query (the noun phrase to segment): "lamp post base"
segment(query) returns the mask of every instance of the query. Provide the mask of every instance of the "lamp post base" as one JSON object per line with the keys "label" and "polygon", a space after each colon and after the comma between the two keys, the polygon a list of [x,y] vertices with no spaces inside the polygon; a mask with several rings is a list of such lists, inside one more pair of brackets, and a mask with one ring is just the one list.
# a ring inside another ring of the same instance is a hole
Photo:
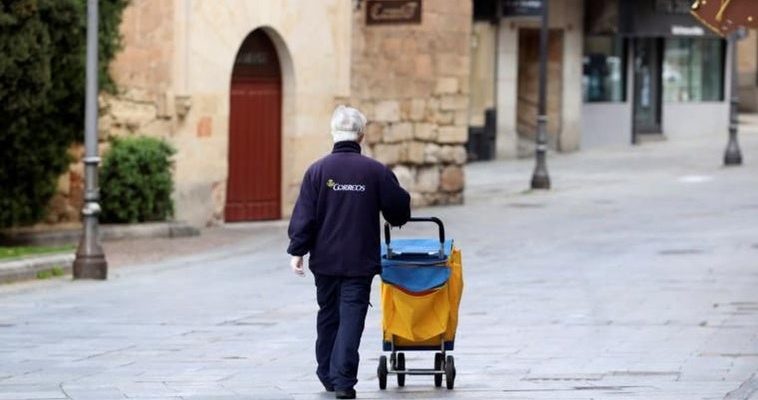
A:
{"label": "lamp post base", "polygon": [[728,145],[724,155],[724,166],[738,166],[742,164],[742,156],[741,151],[735,137],[736,133],[730,136],[731,137]]}
{"label": "lamp post base", "polygon": [[740,166],[742,163],[742,158],[741,154],[737,153],[738,154],[727,153],[724,158],[724,165],[727,166]]}
{"label": "lamp post base", "polygon": [[77,253],[76,258],[73,264],[73,275],[75,279],[84,279],[103,280],[107,279],[107,262],[104,254],[100,253],[101,254],[87,255]]}
{"label": "lamp post base", "polygon": [[545,173],[535,172],[532,177],[531,184],[531,189],[550,189],[551,185],[549,176]]}

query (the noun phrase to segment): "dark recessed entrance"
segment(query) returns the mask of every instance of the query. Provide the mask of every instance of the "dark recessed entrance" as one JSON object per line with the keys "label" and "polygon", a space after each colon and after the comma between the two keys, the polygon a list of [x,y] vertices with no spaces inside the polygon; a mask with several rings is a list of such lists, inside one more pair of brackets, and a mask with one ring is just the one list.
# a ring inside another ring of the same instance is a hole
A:
{"label": "dark recessed entrance", "polygon": [[281,122],[282,88],[280,64],[274,45],[266,33],[259,29],[248,35],[237,54],[232,75],[230,105],[229,170],[225,216],[226,222],[280,219],[281,215]]}
{"label": "dark recessed entrance", "polygon": [[658,134],[662,133],[661,124],[661,109],[662,93],[661,76],[662,54],[662,38],[635,38],[634,43],[634,88],[633,92],[634,100],[633,108],[634,116],[634,134]]}

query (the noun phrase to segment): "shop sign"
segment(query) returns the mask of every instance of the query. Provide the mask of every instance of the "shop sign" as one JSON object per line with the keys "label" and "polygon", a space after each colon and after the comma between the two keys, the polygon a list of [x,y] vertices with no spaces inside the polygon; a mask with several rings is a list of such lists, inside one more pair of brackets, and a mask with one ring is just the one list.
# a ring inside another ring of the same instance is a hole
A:
{"label": "shop sign", "polygon": [[421,0],[367,0],[366,5],[366,25],[393,24],[416,24],[421,23]]}
{"label": "shop sign", "polygon": [[675,36],[704,36],[706,32],[704,28],[700,26],[693,26],[671,25],[671,34]]}
{"label": "shop sign", "polygon": [[502,0],[502,6],[503,16],[510,17],[521,17],[525,16],[530,17],[536,17],[542,15],[543,0]]}

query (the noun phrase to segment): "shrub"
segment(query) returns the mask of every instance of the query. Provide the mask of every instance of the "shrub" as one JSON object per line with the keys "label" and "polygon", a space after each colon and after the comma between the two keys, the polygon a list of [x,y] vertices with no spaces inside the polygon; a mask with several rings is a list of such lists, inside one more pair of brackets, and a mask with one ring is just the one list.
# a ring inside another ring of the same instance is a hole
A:
{"label": "shrub", "polygon": [[[86,0],[0,0],[0,100],[3,110],[0,115],[0,228],[34,223],[43,217],[49,200],[55,192],[57,179],[71,163],[66,151],[74,141],[81,141],[83,134],[86,31]],[[118,28],[127,0],[100,0],[99,71],[101,87],[107,90],[116,88],[108,74],[108,65],[120,47]]]}
{"label": "shrub", "polygon": [[105,155],[100,175],[101,180],[102,218],[103,222],[128,223],[165,220],[173,216],[173,203],[171,197],[173,189],[172,166],[171,156],[176,153],[172,146],[162,140],[149,137],[132,137],[114,140],[110,149]]}

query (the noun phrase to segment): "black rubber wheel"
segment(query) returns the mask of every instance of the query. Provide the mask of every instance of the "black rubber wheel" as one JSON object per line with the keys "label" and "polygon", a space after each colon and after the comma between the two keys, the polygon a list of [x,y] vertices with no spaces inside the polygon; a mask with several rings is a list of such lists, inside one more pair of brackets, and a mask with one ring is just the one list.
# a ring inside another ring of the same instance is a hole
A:
{"label": "black rubber wheel", "polygon": [[387,385],[387,376],[388,372],[387,365],[387,360],[386,356],[380,356],[379,360],[379,364],[377,369],[377,373],[379,385],[380,390],[385,390]]}
{"label": "black rubber wheel", "polygon": [[444,369],[446,377],[446,386],[448,390],[452,390],[454,387],[454,383],[456,372],[454,364],[454,360],[453,356],[447,356]]}
{"label": "black rubber wheel", "polygon": [[[444,359],[442,353],[438,352],[439,353],[435,353],[434,364],[434,369],[439,371],[443,369],[443,363]],[[434,375],[434,383],[435,387],[441,387],[442,383],[443,373],[438,373]]]}
{"label": "black rubber wheel", "polygon": [[[405,369],[405,358],[404,353],[399,353],[397,354],[396,365],[396,370],[399,371],[404,371]],[[403,373],[397,373],[397,380],[398,386],[403,387],[405,384],[405,378],[407,376]]]}

